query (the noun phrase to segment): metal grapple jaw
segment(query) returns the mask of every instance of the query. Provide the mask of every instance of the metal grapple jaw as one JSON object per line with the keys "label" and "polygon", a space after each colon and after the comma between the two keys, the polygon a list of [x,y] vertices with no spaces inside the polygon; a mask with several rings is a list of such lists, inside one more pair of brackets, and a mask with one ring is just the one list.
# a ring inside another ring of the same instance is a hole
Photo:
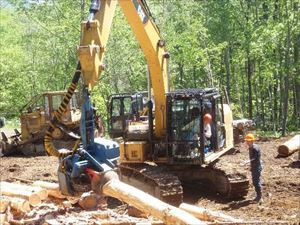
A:
{"label": "metal grapple jaw", "polygon": [[103,57],[104,49],[101,44],[100,37],[99,22],[95,20],[90,21],[84,21],[81,26],[82,28],[83,37],[80,44],[77,49],[78,54],[81,65],[82,76],[84,84],[91,90],[94,87],[98,80],[99,75],[104,68],[102,61]]}

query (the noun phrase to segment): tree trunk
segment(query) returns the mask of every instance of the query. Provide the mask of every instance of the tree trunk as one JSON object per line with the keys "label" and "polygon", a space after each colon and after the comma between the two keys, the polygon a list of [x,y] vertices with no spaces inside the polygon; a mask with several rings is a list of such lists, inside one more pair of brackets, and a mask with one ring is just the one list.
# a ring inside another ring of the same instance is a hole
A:
{"label": "tree trunk", "polygon": [[224,52],[224,61],[226,73],[226,88],[229,100],[230,98],[231,100],[231,93],[230,76],[231,76],[230,69],[230,47],[227,47]]}
{"label": "tree trunk", "polygon": [[178,63],[179,69],[179,84],[182,85],[183,83],[184,71],[183,67],[185,67],[180,63]]}
{"label": "tree trunk", "polygon": [[[285,136],[286,134],[286,129],[288,116],[288,112],[289,88],[290,65],[290,55],[291,41],[291,37],[290,24],[288,19],[287,22],[287,34],[286,39],[285,58],[285,65],[284,88],[283,106],[283,110],[282,129],[282,136]],[[286,11],[286,19],[289,16],[287,2],[286,3],[285,7]]]}
{"label": "tree trunk", "polygon": [[259,86],[259,84],[254,83],[253,87],[254,91],[255,95],[254,93],[255,103],[256,101],[255,107],[256,111],[255,116],[257,124],[257,127],[261,129],[262,127],[262,122],[261,118],[262,120],[260,109],[259,98],[259,94],[261,93]]}
{"label": "tree trunk", "polygon": [[252,119],[253,119],[253,111],[252,94],[252,81],[251,83],[252,77],[252,64],[250,56],[250,52],[248,48],[247,50],[247,77],[248,93],[248,106],[249,118]]}
{"label": "tree trunk", "polygon": [[[260,117],[262,125],[262,129],[265,129],[266,126],[265,121],[265,100],[266,102],[265,93],[264,82],[263,78],[261,74],[261,66],[260,61],[258,61],[258,65],[257,67],[258,69],[259,85],[254,85],[257,86],[258,86],[260,90],[259,92],[260,94],[260,100],[259,98],[260,104],[260,112],[261,110]],[[258,95],[258,92],[256,92],[256,95]],[[255,104],[258,104],[258,100],[257,98],[257,103]]]}
{"label": "tree trunk", "polygon": [[278,76],[277,72],[274,71],[273,76],[273,78],[275,81],[273,88],[273,108],[272,106],[273,110],[272,109],[273,113],[273,128],[275,132],[278,128],[277,123],[278,125],[278,98],[277,100],[278,96],[278,92],[277,94],[278,88]]}
{"label": "tree trunk", "polygon": [[278,147],[278,152],[280,156],[284,156],[285,157],[290,155],[300,150],[300,135],[296,135],[291,139]]}
{"label": "tree trunk", "polygon": [[243,118],[245,115],[244,113],[247,111],[246,108],[247,110],[246,105],[246,98],[245,94],[246,90],[245,89],[245,76],[243,76],[243,72],[241,76],[242,76],[242,99],[241,106],[242,104]]}
{"label": "tree trunk", "polygon": [[300,72],[300,62],[299,58],[300,46],[300,34],[299,34],[295,36],[294,51],[294,63],[295,67],[294,80],[294,118],[296,122],[296,126],[298,130],[300,127],[300,80],[298,79]]}

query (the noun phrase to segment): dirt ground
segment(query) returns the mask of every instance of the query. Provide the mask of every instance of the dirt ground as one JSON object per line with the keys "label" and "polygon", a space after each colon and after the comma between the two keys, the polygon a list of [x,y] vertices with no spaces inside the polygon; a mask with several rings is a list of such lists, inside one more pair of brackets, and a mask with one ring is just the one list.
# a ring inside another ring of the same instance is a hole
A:
{"label": "dirt ground", "polygon": [[[250,190],[246,199],[238,201],[231,201],[225,200],[208,191],[204,188],[193,185],[184,188],[185,193],[184,202],[198,205],[213,210],[217,210],[234,217],[253,222],[259,222],[262,224],[274,224],[283,221],[294,224],[300,223],[300,163],[297,153],[286,158],[277,158],[277,146],[291,137],[284,137],[286,138],[263,140],[257,142],[262,151],[263,169],[263,196],[264,202],[261,204],[254,204],[249,201],[255,197],[255,193],[251,184]],[[14,156],[0,158],[0,168],[1,180],[16,181],[16,179],[35,180],[41,180],[57,182],[57,177],[56,173],[58,164],[58,160],[54,157],[42,156],[34,157]],[[129,221],[141,223],[152,220],[152,218],[144,219],[129,217],[126,213],[127,208],[123,205],[114,203],[109,205],[108,209],[104,211],[100,209],[96,211],[85,211],[76,206],[71,209],[63,209],[55,206],[41,205],[31,212],[33,218],[42,210],[45,216],[48,216],[48,221],[54,220],[53,224],[97,224],[95,222],[99,216],[105,218],[107,213],[112,217],[119,221]],[[246,173],[251,180],[251,175],[246,166],[241,166],[241,162],[248,159],[248,151],[245,144],[241,144],[235,147],[237,151],[234,154],[223,156],[220,163],[225,166],[233,170],[239,170]]]}

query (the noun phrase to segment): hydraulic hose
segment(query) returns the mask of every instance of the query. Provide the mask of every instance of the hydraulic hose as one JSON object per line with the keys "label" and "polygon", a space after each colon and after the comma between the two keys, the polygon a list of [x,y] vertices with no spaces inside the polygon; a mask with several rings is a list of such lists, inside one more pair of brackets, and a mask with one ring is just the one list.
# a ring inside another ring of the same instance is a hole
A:
{"label": "hydraulic hose", "polygon": [[60,157],[64,157],[72,153],[60,153],[55,147],[53,143],[53,141],[52,132],[57,128],[56,124],[60,121],[62,116],[66,110],[71,98],[75,91],[76,90],[81,73],[81,66],[79,61],[77,64],[76,70],[72,79],[72,82],[67,91],[58,109],[58,110],[55,111],[53,116],[50,121],[50,125],[44,137],[44,146],[46,150],[47,153],[52,156]]}

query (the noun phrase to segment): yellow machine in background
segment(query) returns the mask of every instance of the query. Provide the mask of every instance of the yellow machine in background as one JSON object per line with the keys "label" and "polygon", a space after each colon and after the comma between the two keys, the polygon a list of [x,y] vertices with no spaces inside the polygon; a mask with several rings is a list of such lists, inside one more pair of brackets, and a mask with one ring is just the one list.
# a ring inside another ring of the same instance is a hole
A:
{"label": "yellow machine in background", "polygon": [[[8,155],[19,151],[26,155],[45,154],[45,151],[43,145],[43,138],[49,126],[49,122],[54,113],[58,108],[66,92],[67,91],[53,91],[51,92],[46,92],[31,99],[20,111],[20,126],[21,130],[20,132],[15,128],[15,135],[9,135],[4,132],[1,132],[0,148],[3,155]],[[74,142],[74,139],[70,138],[62,129],[76,131],[78,132],[80,119],[81,115],[78,102],[79,97],[77,94],[73,96],[71,103],[67,105],[67,109],[62,118],[61,129],[55,129],[52,135],[55,138],[57,146],[63,146],[70,142]]]}

